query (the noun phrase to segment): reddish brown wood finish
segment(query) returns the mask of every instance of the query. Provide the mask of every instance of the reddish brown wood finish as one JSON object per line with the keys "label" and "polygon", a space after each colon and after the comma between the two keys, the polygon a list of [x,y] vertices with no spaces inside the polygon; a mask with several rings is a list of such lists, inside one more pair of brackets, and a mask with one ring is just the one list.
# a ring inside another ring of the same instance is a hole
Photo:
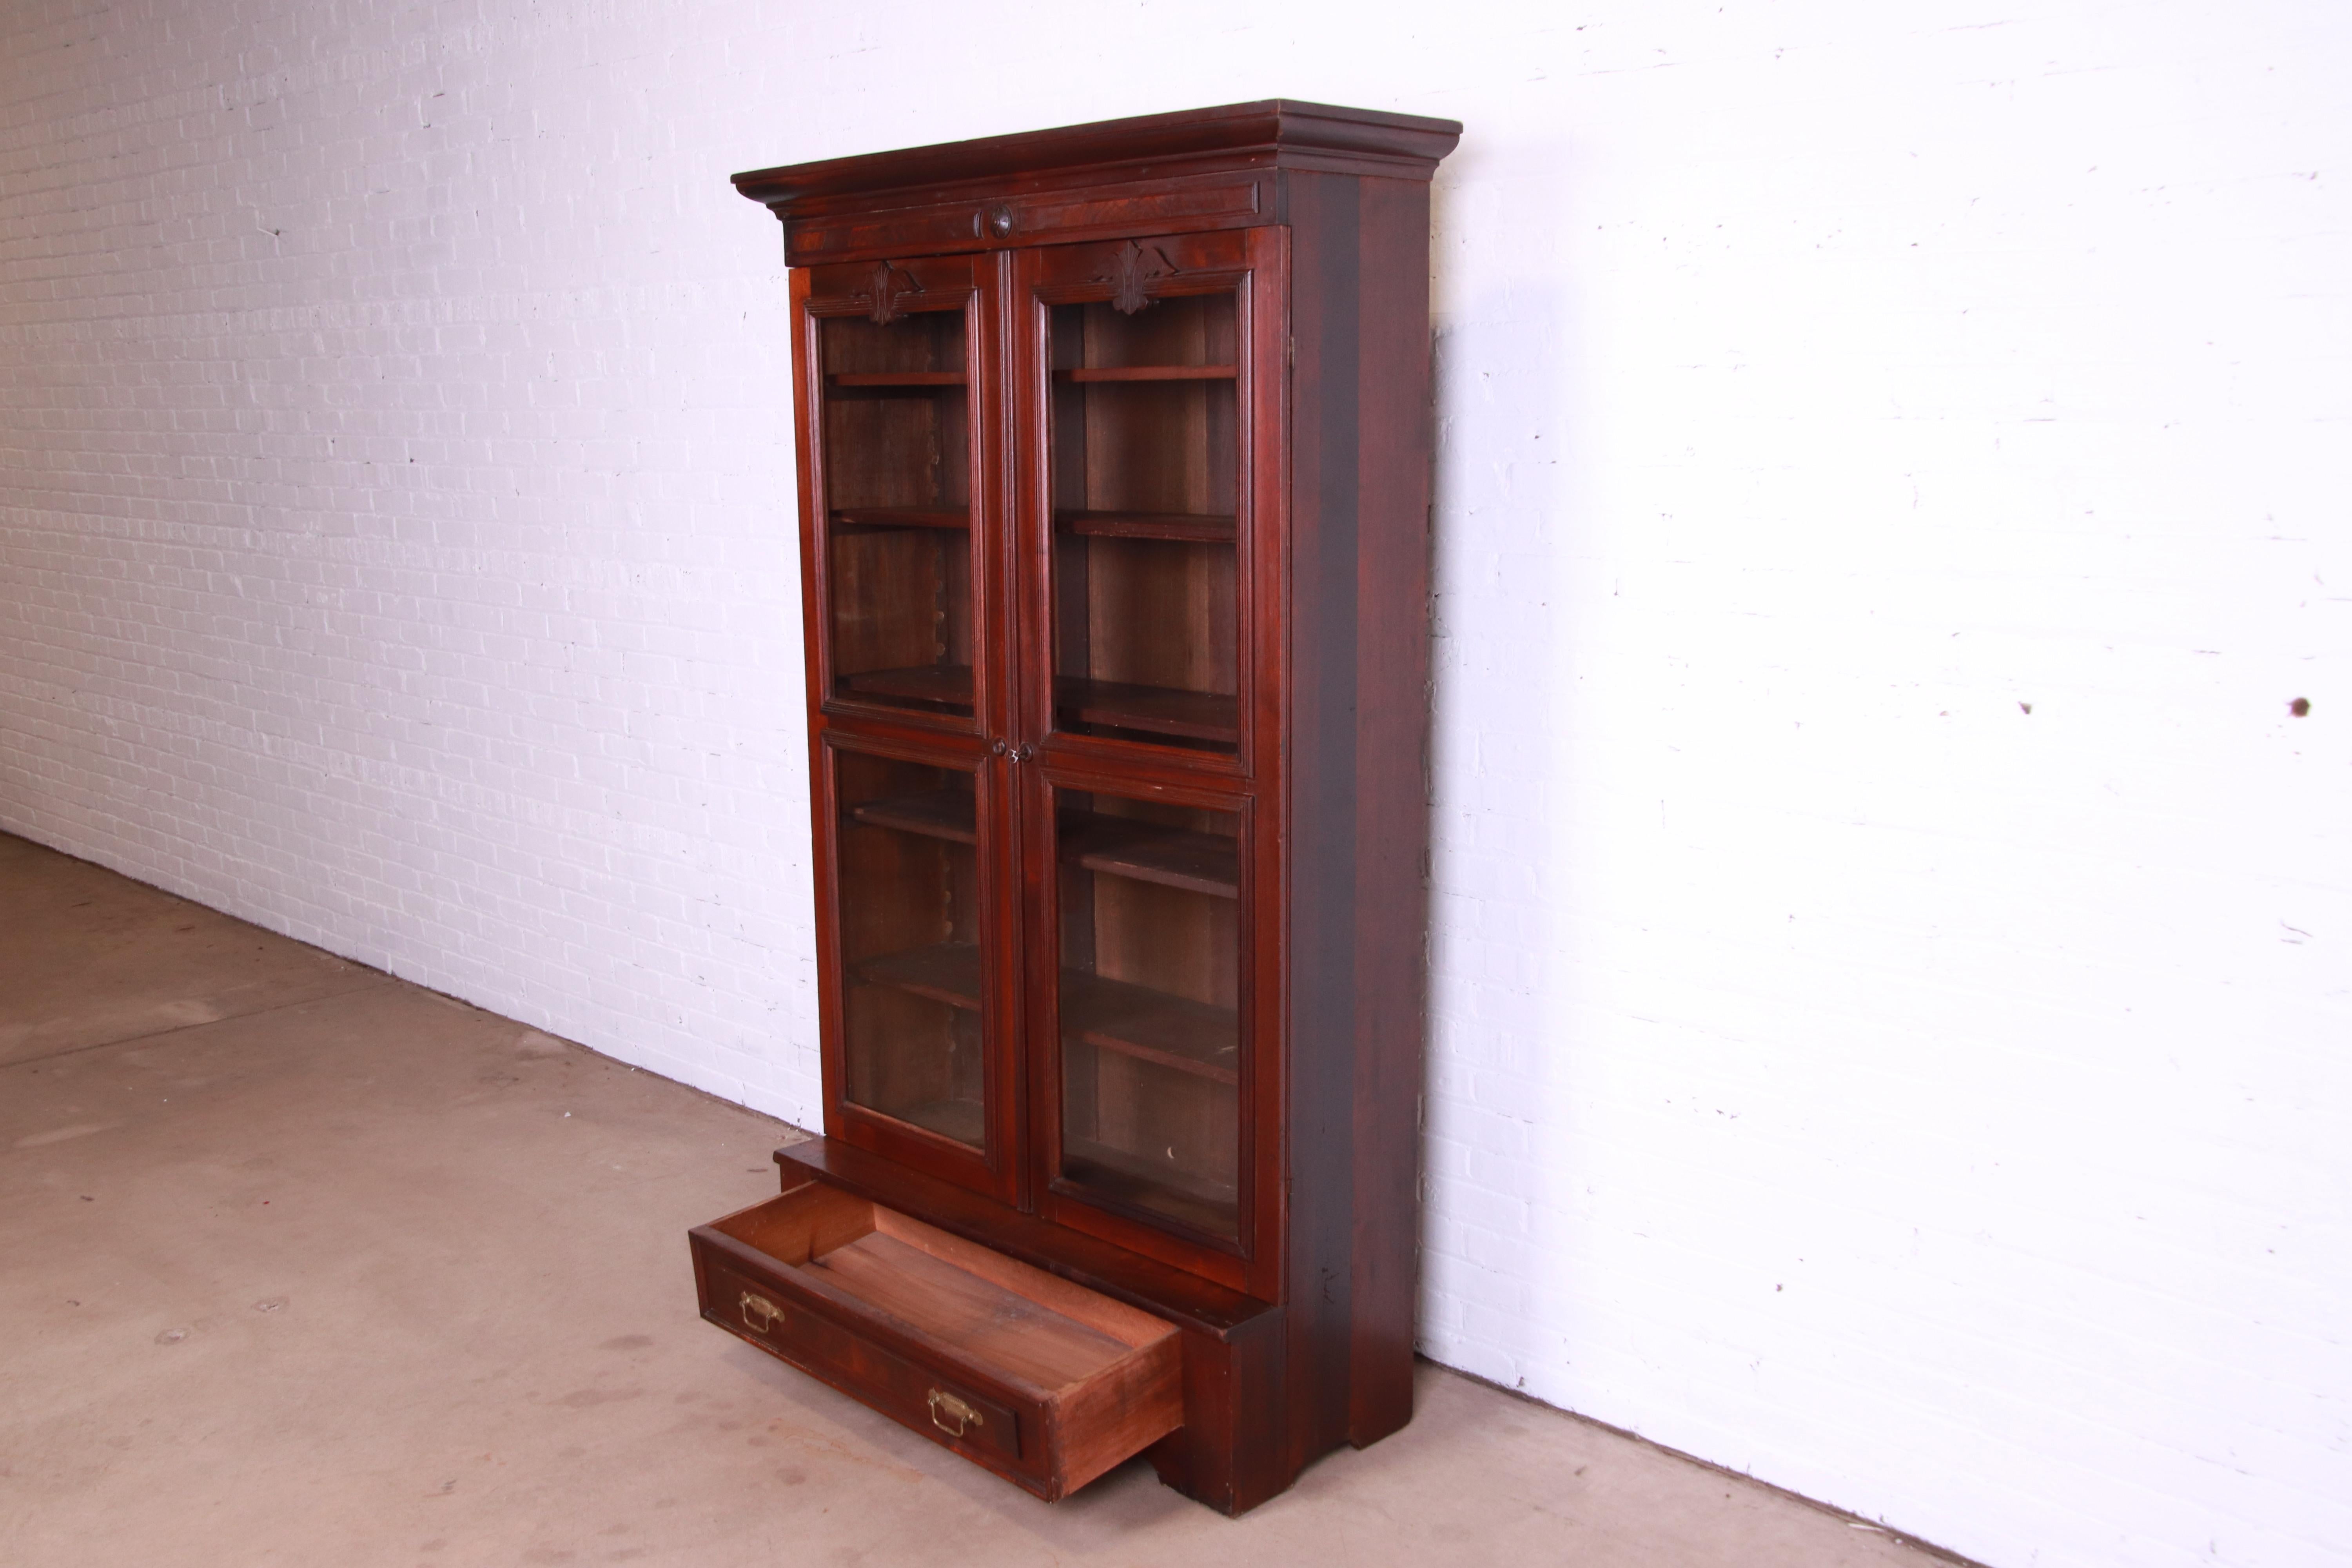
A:
{"label": "reddish brown wood finish", "polygon": [[[1374,1442],[1411,1417],[1425,918],[1428,469],[1428,177],[1460,130],[1450,122],[1276,100],[763,171],[735,182],[783,219],[793,272],[827,1137],[778,1152],[787,1191],[811,1180],[1167,1321],[1181,1333],[1182,1425],[1149,1448],[1164,1481],[1229,1513],[1271,1498],[1332,1446]],[[858,1071],[884,1101],[925,1068],[912,1035],[903,1069],[847,1058],[845,987],[900,996],[910,1018],[982,1021],[984,1149],[857,1102]],[[866,1332],[852,1377],[840,1311],[803,1314],[752,1339],[907,1419],[891,1356],[956,1354]],[[1160,1175],[1089,1163],[1097,1097],[1140,1094],[1150,1083],[1150,1116],[1181,1121]],[[960,349],[826,357],[825,321],[891,322],[945,308],[966,311]],[[974,866],[940,883],[938,930],[872,907],[876,875],[899,878],[918,915],[929,867]],[[1103,1425],[1062,1481],[1077,1485],[1147,1420]],[[1184,1166],[1194,1136],[1233,1139],[1226,1168]],[[951,1442],[973,1459],[1038,1489],[1013,1458]],[[903,1275],[845,1253],[877,1290]],[[834,399],[887,400],[877,411],[828,416]],[[1136,966],[1201,976],[1133,984]]]}
{"label": "reddish brown wood finish", "polygon": [[1165,1321],[826,1184],[813,1181],[690,1232],[702,1316],[850,1394],[920,1433],[1049,1500],[1066,1495],[1182,1425],[1181,1331]]}
{"label": "reddish brown wood finish", "polygon": [[1294,385],[1292,852],[1289,1122],[1294,1168],[1350,1172],[1351,1179],[1295,1187],[1289,1235],[1292,1280],[1318,1279],[1294,1320],[1292,1444],[1300,1463],[1343,1440],[1369,1444],[1409,1420],[1418,1241],[1415,1161],[1422,1083],[1425,910],[1429,468],[1428,188],[1421,182],[1301,174],[1288,177],[1295,248],[1294,328],[1301,346]]}
{"label": "reddish brown wood finish", "polygon": [[1316,170],[1426,181],[1460,134],[1452,121],[1277,100],[919,148],[739,174],[733,180],[740,192],[775,209],[785,223],[788,260],[796,266],[888,256],[929,254],[1282,224],[1279,170]]}

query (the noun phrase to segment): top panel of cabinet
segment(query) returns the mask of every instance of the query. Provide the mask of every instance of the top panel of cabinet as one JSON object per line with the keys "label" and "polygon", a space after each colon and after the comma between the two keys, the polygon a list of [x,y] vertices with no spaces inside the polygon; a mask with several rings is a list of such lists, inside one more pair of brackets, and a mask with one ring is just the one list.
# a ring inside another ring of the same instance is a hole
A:
{"label": "top panel of cabinet", "polygon": [[777,167],[732,176],[740,193],[773,209],[786,226],[787,260],[792,265],[1061,243],[1283,222],[1278,170],[1299,169],[1425,181],[1459,138],[1458,121],[1276,100]]}

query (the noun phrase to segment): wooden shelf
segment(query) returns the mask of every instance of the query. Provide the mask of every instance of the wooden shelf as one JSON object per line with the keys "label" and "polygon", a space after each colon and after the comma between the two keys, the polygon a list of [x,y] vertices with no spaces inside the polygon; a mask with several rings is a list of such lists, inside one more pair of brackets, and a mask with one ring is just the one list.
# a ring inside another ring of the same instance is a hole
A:
{"label": "wooden shelf", "polygon": [[1234,839],[1219,835],[1177,829],[1124,818],[1074,812],[1059,827],[1062,854],[1086,869],[1228,899],[1237,898],[1239,879],[1238,847]]}
{"label": "wooden shelf", "polygon": [[1235,696],[1062,677],[1054,683],[1057,719],[1231,744],[1238,744],[1238,704]]}
{"label": "wooden shelf", "polygon": [[835,527],[905,529],[917,528],[962,531],[971,528],[969,510],[961,509],[858,507],[834,510],[829,515]]}
{"label": "wooden shelf", "polygon": [[963,387],[969,379],[966,371],[907,371],[875,373],[835,373],[826,376],[830,384],[845,388],[915,388]]}
{"label": "wooden shelf", "polygon": [[980,1102],[967,1100],[942,1100],[880,1113],[976,1148],[985,1144],[985,1111]]}
{"label": "wooden shelf", "polygon": [[969,666],[929,666],[856,673],[839,678],[839,685],[854,695],[970,707],[972,701],[972,677]]}
{"label": "wooden shelf", "polygon": [[[1079,971],[1064,970],[1060,1002],[1063,1032],[1090,1044],[1222,1083],[1237,1083],[1238,1024],[1236,1012]],[[972,1012],[981,1008],[981,957],[977,945],[967,943],[942,943],[866,959],[854,965],[856,977]]]}
{"label": "wooden shelf", "polygon": [[1167,1215],[1211,1235],[1231,1233],[1238,1196],[1234,1184],[1179,1169],[1171,1163],[1157,1162],[1118,1147],[1091,1140],[1067,1137],[1062,1163],[1066,1178],[1138,1208]]}
{"label": "wooden shelf", "polygon": [[[1232,695],[1060,677],[1055,683],[1055,708],[1059,720],[1233,744],[1238,743],[1238,703]],[[840,686],[854,696],[970,707],[972,701],[972,676],[968,666],[930,666],[854,673],[838,679]]]}
{"label": "wooden shelf", "polygon": [[849,815],[858,823],[970,845],[976,844],[976,801],[972,791],[952,787],[925,794],[870,801],[852,807]]}
{"label": "wooden shelf", "polygon": [[1238,1021],[1236,1012],[1080,971],[1065,969],[1061,975],[1060,1020],[1063,1036],[1223,1084],[1238,1083]]}
{"label": "wooden shelf", "polygon": [[1079,536],[1153,539],[1182,542],[1232,544],[1237,540],[1237,519],[1234,515],[1096,510],[1059,510],[1055,514],[1057,526]]}
{"label": "wooden shelf", "polygon": [[982,972],[980,951],[976,944],[950,942],[869,958],[854,964],[856,976],[866,983],[889,986],[976,1013],[981,1008]]}
{"label": "wooden shelf", "polygon": [[1232,380],[1237,377],[1237,365],[1160,365],[1117,367],[1083,367],[1055,370],[1055,378],[1079,384]]}

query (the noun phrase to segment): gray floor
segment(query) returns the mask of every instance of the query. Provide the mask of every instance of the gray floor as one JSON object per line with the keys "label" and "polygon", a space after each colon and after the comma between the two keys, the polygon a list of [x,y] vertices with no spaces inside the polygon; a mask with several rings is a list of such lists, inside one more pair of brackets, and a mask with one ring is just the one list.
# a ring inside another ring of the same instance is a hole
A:
{"label": "gray floor", "polygon": [[1061,1505],[1044,1505],[696,1320],[685,1228],[772,1192],[782,1124],[15,838],[0,835],[0,1557],[9,1564],[898,1563],[1463,1563],[1923,1565],[1935,1559],[1827,1513],[1425,1365],[1413,1425],[1370,1450],[1328,1458],[1282,1499],[1232,1522],[1164,1490],[1138,1461]]}

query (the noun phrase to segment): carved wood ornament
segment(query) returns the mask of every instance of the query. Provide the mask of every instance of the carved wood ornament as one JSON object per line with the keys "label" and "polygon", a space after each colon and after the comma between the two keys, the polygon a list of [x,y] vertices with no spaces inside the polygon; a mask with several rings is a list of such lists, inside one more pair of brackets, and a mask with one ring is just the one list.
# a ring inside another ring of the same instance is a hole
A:
{"label": "carved wood ornament", "polygon": [[876,263],[867,290],[852,295],[853,301],[867,305],[869,317],[877,325],[887,326],[907,313],[898,307],[903,295],[919,291],[919,285],[910,275],[887,261]]}
{"label": "carved wood ornament", "polygon": [[1098,277],[1097,280],[1114,283],[1113,309],[1131,316],[1154,302],[1155,286],[1180,270],[1158,247],[1146,247],[1131,239],[1119,250],[1113,275]]}

